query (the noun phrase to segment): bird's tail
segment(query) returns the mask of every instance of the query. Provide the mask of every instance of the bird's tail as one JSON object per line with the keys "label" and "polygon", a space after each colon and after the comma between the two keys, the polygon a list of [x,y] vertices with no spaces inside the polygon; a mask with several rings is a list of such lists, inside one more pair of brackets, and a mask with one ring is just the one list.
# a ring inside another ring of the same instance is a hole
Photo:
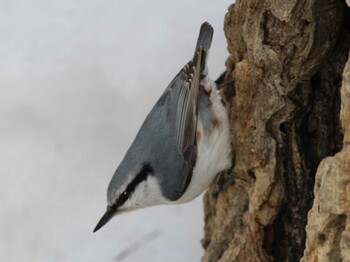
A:
{"label": "bird's tail", "polygon": [[[206,77],[208,73],[207,66],[207,62],[208,54],[211,44],[213,36],[213,28],[208,22],[204,22],[201,26],[197,42],[194,56],[190,63],[194,66],[194,82],[191,89],[194,106],[195,118],[195,130],[197,130],[198,112],[198,99],[201,80]],[[196,146],[196,139],[194,143]]]}
{"label": "bird's tail", "polygon": [[196,51],[201,47],[203,50],[208,51],[210,48],[212,40],[213,34],[213,29],[211,25],[207,22],[204,22],[201,26],[200,31],[197,42],[196,47]]}

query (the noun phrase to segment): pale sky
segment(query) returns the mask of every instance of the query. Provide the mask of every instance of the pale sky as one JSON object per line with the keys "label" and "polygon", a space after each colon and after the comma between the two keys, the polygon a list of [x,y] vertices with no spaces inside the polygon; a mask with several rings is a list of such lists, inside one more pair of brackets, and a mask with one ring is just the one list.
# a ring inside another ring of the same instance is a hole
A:
{"label": "pale sky", "polygon": [[93,234],[92,230],[106,209],[106,191],[109,181],[148,112],[171,80],[192,56],[201,23],[208,20],[213,26],[215,31],[209,61],[210,74],[213,80],[223,71],[227,55],[225,38],[222,30],[224,16],[231,1],[180,0],[176,1],[136,0],[81,1],[1,0],[0,5],[0,173],[0,247],[0,261],[199,261],[203,253],[200,240],[203,236],[202,196],[185,205],[153,207],[117,216],[98,232]]}

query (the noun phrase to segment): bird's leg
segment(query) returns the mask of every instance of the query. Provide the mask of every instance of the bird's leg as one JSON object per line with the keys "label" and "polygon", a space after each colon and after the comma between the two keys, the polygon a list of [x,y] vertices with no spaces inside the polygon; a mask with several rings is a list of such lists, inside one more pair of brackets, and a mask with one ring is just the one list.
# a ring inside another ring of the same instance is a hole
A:
{"label": "bird's leg", "polygon": [[[228,80],[227,82],[226,77],[227,79],[226,74],[227,72],[225,71],[214,81],[216,85],[218,90],[225,89],[227,89],[233,86],[233,89],[234,90],[234,80]],[[235,92],[233,91],[233,97],[235,94]]]}
{"label": "bird's leg", "polygon": [[216,178],[214,190],[211,193],[211,194],[213,198],[217,198],[219,194],[223,189],[225,184],[226,184],[227,180],[227,173],[221,173],[219,174],[218,174],[217,178]]}
{"label": "bird's leg", "polygon": [[212,197],[217,198],[219,194],[224,188],[225,186],[235,182],[235,179],[239,179],[245,182],[247,182],[247,180],[233,174],[233,172],[221,172],[223,173],[219,173],[216,179],[214,191],[211,193]]}
{"label": "bird's leg", "polygon": [[220,90],[234,83],[234,80],[230,80],[219,84],[217,84],[218,89]]}

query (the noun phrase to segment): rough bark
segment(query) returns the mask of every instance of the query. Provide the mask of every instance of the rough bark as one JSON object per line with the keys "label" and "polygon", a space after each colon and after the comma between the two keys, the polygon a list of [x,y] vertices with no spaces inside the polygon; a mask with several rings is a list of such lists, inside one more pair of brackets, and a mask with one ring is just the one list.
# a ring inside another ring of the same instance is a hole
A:
{"label": "rough bark", "polygon": [[346,65],[343,75],[343,83],[341,89],[341,109],[340,116],[344,132],[343,149],[333,157],[328,157],[321,161],[317,171],[314,191],[315,197],[313,206],[308,216],[308,223],[306,228],[307,236],[306,247],[302,261],[350,261],[350,223],[348,218],[350,217],[350,58]]}
{"label": "rough bark", "polygon": [[[230,55],[226,62],[227,70],[223,81],[233,80],[233,84],[224,90],[231,121],[234,167],[232,171],[235,176],[242,178],[226,184],[217,197],[212,197],[213,185],[205,196],[205,236],[202,243],[206,251],[202,261],[298,261],[304,256],[304,261],[338,261],[342,257],[344,261],[350,260],[350,227],[346,219],[350,211],[350,151],[347,145],[350,140],[350,65],[344,73],[344,80],[341,94],[342,73],[347,59],[350,46],[350,13],[343,0],[306,0],[302,1],[290,0],[240,0],[230,6],[224,24]],[[340,107],[342,123],[339,117]]]}

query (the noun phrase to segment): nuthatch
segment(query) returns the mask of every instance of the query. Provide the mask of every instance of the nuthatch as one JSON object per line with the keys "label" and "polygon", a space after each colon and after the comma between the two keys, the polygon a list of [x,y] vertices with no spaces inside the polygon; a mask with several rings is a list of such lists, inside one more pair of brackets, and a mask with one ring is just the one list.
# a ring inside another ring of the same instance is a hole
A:
{"label": "nuthatch", "polygon": [[124,158],[115,172],[108,187],[107,197],[108,201],[107,210],[94,229],[94,233],[103,226],[115,215],[127,211],[155,205],[184,203],[194,199],[206,189],[219,172],[231,167],[231,151],[228,116],[222,103],[222,99],[214,83],[210,81],[208,74],[207,59],[213,35],[213,27],[205,21],[201,27],[193,59],[186,64],[167,87],[146,118]]}

